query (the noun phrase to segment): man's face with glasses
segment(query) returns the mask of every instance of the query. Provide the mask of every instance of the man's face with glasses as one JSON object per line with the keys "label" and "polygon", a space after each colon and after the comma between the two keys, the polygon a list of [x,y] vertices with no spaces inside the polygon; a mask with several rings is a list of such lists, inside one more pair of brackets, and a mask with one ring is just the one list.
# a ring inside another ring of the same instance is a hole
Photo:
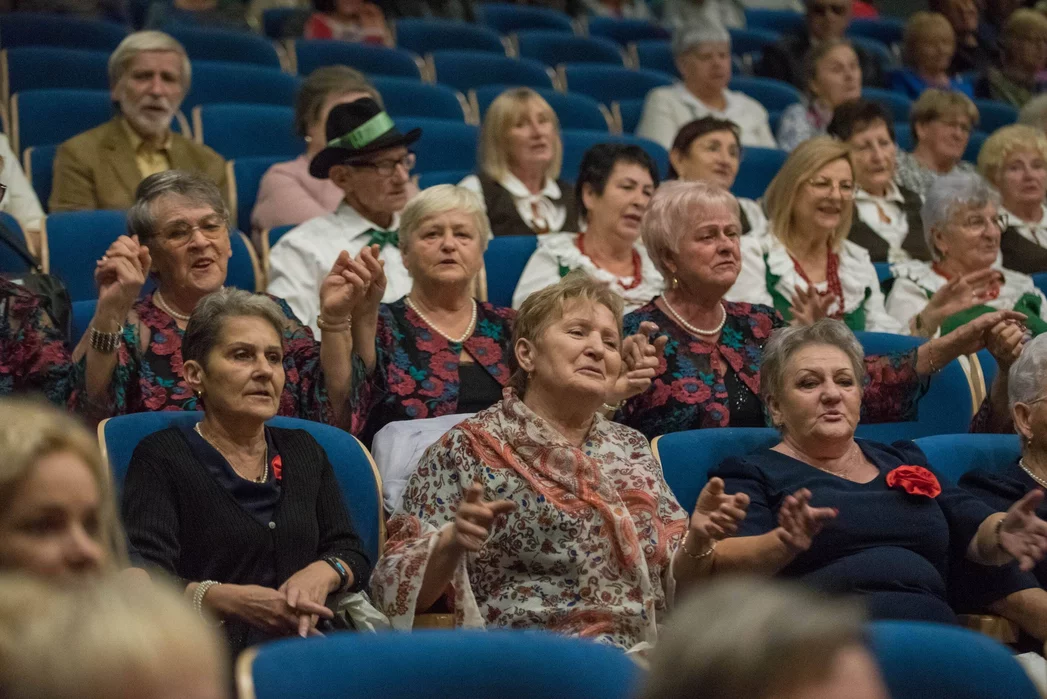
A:
{"label": "man's face with glasses", "polygon": [[814,39],[821,40],[833,39],[842,37],[851,20],[851,9],[850,0],[809,0],[807,7],[807,21],[809,32]]}
{"label": "man's face with glasses", "polygon": [[346,201],[361,213],[393,214],[402,210],[407,203],[410,173],[415,163],[415,154],[402,147],[382,151],[332,167],[329,178],[346,193]]}

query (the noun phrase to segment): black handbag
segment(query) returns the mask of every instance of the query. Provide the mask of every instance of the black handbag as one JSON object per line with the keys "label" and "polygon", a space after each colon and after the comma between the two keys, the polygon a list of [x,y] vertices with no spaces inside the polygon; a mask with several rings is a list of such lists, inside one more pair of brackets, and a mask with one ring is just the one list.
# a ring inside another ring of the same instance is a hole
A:
{"label": "black handbag", "polygon": [[41,307],[47,314],[52,324],[68,342],[71,336],[72,314],[72,303],[69,293],[62,281],[56,276],[44,273],[39,264],[18,241],[14,233],[0,219],[0,244],[9,248],[27,264],[29,272],[19,275],[5,275],[8,280],[21,286],[31,293],[39,300]]}

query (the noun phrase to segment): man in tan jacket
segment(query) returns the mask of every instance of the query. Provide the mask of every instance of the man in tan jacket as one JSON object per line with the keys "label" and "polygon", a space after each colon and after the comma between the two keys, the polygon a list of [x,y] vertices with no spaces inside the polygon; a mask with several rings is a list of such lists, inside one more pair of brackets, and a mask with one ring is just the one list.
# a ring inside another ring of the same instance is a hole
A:
{"label": "man in tan jacket", "polygon": [[119,114],[108,122],[78,135],[62,144],[56,153],[50,208],[52,212],[99,209],[127,209],[134,202],[136,186],[147,176],[170,169],[197,171],[214,180],[225,196],[227,189],[224,159],[212,150],[170,130],[171,122],[189,88],[191,76],[189,59],[182,45],[169,35],[154,31],[142,31],[130,35],[121,42],[109,59],[108,70],[113,102],[119,105]]}

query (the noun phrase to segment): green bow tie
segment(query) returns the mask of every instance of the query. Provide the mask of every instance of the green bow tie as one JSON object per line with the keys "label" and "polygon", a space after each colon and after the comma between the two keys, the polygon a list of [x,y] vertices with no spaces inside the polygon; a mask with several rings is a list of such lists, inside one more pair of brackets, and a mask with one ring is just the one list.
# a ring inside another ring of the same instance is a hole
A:
{"label": "green bow tie", "polygon": [[368,242],[368,246],[377,244],[383,249],[387,244],[398,248],[399,240],[398,231],[394,230],[389,231],[372,228],[365,232],[370,234],[370,238]]}

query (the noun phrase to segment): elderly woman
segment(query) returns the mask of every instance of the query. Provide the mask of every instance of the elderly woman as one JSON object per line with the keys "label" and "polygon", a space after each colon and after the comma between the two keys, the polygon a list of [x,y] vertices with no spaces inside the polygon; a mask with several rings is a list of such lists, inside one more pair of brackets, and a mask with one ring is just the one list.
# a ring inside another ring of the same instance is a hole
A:
{"label": "elderly woman", "polygon": [[965,558],[981,565],[1002,565],[1015,560],[1027,571],[1047,553],[1047,524],[1037,517],[1034,509],[1043,499],[1043,492],[1029,492],[1005,512],[998,512],[959,488],[938,479],[915,444],[900,442],[892,446],[853,438],[862,399],[864,372],[861,346],[845,324],[828,318],[809,326],[778,329],[764,351],[761,390],[782,440],[776,446],[741,458],[730,457],[709,475],[723,480],[726,492],[749,498],[748,512],[735,537],[722,541],[703,564],[708,573],[749,572],[798,579],[817,590],[860,596],[872,617],[957,623],[947,600],[946,574],[952,561]]}
{"label": "elderly woman", "polygon": [[976,86],[977,96],[1004,102],[1020,108],[1045,88],[1041,76],[1047,65],[1047,18],[1038,10],[1023,8],[1014,11],[1006,20],[999,41],[1001,49],[1000,67],[990,66]]}
{"label": "elderly woman", "polygon": [[98,450],[98,441],[80,423],[67,414],[42,404],[7,398],[0,400],[0,451],[4,454],[0,470],[0,572],[17,571],[53,580],[72,581],[126,564],[125,544],[118,520],[108,467]]}
{"label": "elderly woman", "polygon": [[1042,130],[1023,125],[1013,125],[999,129],[988,138],[980,151],[978,164],[981,175],[1000,192],[1001,212],[1007,219],[1000,241],[1003,267],[1028,274],[1047,271],[1047,207],[1044,203],[1047,192],[1047,137]]}
{"label": "elderly woman", "polygon": [[854,600],[833,600],[801,587],[755,579],[733,578],[705,585],[676,610],[656,649],[651,653],[651,667],[640,699],[811,699],[837,697],[852,699],[887,699],[888,695],[875,660],[866,645],[865,616]]}
{"label": "elderly woman", "polygon": [[584,637],[626,649],[642,648],[656,640],[658,622],[673,601],[676,587],[688,585],[717,540],[729,535],[744,514],[744,498],[723,497],[716,482],[703,490],[690,521],[667,486],[643,435],[599,415],[622,371],[624,357],[642,355],[649,373],[654,347],[621,341],[621,298],[604,285],[578,272],[527,298],[513,330],[514,383],[499,403],[456,425],[426,452],[409,482],[401,504],[390,521],[386,549],[371,581],[375,599],[396,628],[411,629],[415,614],[425,612],[444,597],[453,605],[456,626],[547,630]]}
{"label": "elderly woman", "polygon": [[[228,212],[215,185],[201,175],[169,170],[146,178],[139,187],[136,202],[128,213],[128,234],[115,241],[98,263],[95,276],[100,290],[96,313],[73,357],[84,362],[82,384],[70,401],[93,418],[144,411],[199,409],[199,402],[184,377],[181,343],[190,315],[201,298],[224,287],[231,248]],[[284,351],[281,356],[288,379],[280,397],[280,414],[337,423],[349,418],[351,341],[345,297],[355,282],[369,283],[369,272],[343,252],[320,288],[322,348],[283,300],[276,300],[284,315]],[[139,299],[139,293],[150,271],[157,281],[156,291]]]}
{"label": "elderly woman", "polygon": [[377,91],[361,73],[346,65],[318,67],[302,84],[296,97],[294,118],[295,132],[306,141],[306,151],[293,160],[276,164],[268,169],[260,182],[256,202],[251,215],[252,226],[257,230],[265,230],[276,226],[297,225],[314,218],[328,215],[335,211],[346,194],[328,178],[322,179],[314,177],[309,173],[309,163],[327,145],[326,130],[327,117],[334,106],[369,97],[381,105],[381,98]]}
{"label": "elderly woman", "polygon": [[523,271],[513,296],[513,307],[518,309],[531,293],[554,284],[573,269],[582,269],[620,294],[628,312],[648,302],[662,291],[664,282],[639,240],[641,222],[658,182],[657,168],[652,158],[640,146],[609,143],[593,146],[583,156],[576,188],[576,196],[585,226],[585,233],[564,233],[542,237]]}
{"label": "elderly woman", "polygon": [[493,235],[531,235],[577,229],[577,208],[569,182],[559,178],[563,151],[558,119],[549,104],[533,89],[520,87],[506,90],[492,102],[484,116],[479,153],[479,173],[462,179],[460,185],[480,195]]}
{"label": "elderly woman", "polygon": [[877,273],[866,250],[847,239],[853,218],[852,205],[856,188],[849,147],[828,136],[821,136],[802,143],[790,156],[768,187],[764,198],[769,220],[767,234],[742,239],[742,270],[727,296],[728,300],[773,306],[787,321],[796,318],[811,320],[827,315],[844,321],[854,330],[898,332],[904,327],[885,311]]}
{"label": "elderly woman", "polygon": [[[730,121],[708,116],[686,123],[677,134],[669,151],[670,167],[670,179],[679,179],[685,181],[704,181],[728,190],[732,187],[738,174],[742,152],[739,129],[737,125]],[[762,207],[756,202],[750,199],[739,197],[741,231],[743,235],[755,230],[762,233],[767,223]]]}
{"label": "elderly woman", "polygon": [[935,260],[933,264],[917,261],[902,263],[891,268],[896,280],[886,303],[888,312],[915,334],[930,337],[939,331],[944,334],[975,317],[1000,309],[1012,309],[1026,315],[1025,324],[1031,334],[1037,335],[1047,329],[1047,300],[1028,275],[994,266],[999,255],[1002,222],[998,214],[996,195],[978,175],[959,173],[938,180],[930,190],[922,210],[926,238]]}
{"label": "elderly woman", "polygon": [[859,59],[851,43],[842,39],[834,39],[816,44],[808,53],[805,59],[806,91],[806,102],[791,105],[783,111],[777,134],[779,148],[792,152],[800,143],[825,133],[836,107],[845,102],[861,97],[862,77]]}
{"label": "elderly woman", "polygon": [[[669,339],[650,388],[625,402],[618,419],[650,437],[670,432],[710,427],[765,426],[764,407],[760,400],[760,359],[772,329],[786,324],[771,306],[725,301],[724,296],[735,283],[741,267],[739,210],[732,195],[710,184],[675,182],[660,187],[643,222],[643,239],[655,264],[670,283],[661,297],[625,317],[626,333],[644,332],[643,327],[658,327]],[[951,360],[985,346],[984,336],[1015,314],[1000,312],[993,316],[983,316],[946,337],[933,339],[907,354],[867,356],[865,372],[870,378],[864,394],[863,418],[867,423],[911,420],[927,378]]]}
{"label": "elderly woman", "polygon": [[223,289],[203,298],[192,313],[182,344],[185,378],[191,390],[202,398],[203,418],[191,426],[172,427],[145,437],[134,450],[123,488],[123,517],[131,547],[144,565],[175,578],[199,612],[204,608],[222,620],[232,652],[267,638],[315,632],[318,619],[334,616],[324,603],[329,595],[364,588],[372,566],[341,499],[338,483],[325,451],[306,431],[267,427],[264,423],[278,413],[286,379],[283,362],[286,316],[273,300],[241,290]]}
{"label": "elderly woman", "polygon": [[948,19],[942,13],[919,11],[911,16],[906,25],[903,38],[903,60],[906,67],[892,72],[891,87],[894,91],[916,100],[926,89],[931,88],[961,92],[969,97],[973,97],[973,87],[960,75],[951,75],[950,70],[956,49],[956,34]]}
{"label": "elderly woman", "polygon": [[971,132],[978,121],[978,112],[976,106],[967,96],[960,93],[928,88],[913,105],[910,114],[911,133],[915,145],[911,154],[903,151],[897,154],[898,163],[895,177],[896,183],[925,197],[934,180],[955,170],[973,172],[973,165],[960,161],[967,147]]}
{"label": "elderly woman", "polygon": [[686,123],[705,116],[710,116],[731,121],[738,125],[741,143],[747,146],[776,148],[776,143],[770,128],[768,113],[760,103],[745,94],[728,89],[732,69],[730,35],[720,24],[690,26],[676,33],[672,43],[673,54],[682,81],[672,86],[656,88],[648,93],[636,134],[660,143],[664,148],[669,149],[677,132]]}
{"label": "elderly woman", "polygon": [[902,262],[910,259],[931,260],[924,238],[920,209],[923,203],[920,195],[895,183],[897,147],[892,116],[880,103],[864,100],[856,100],[842,105],[836,110],[827,132],[850,146],[857,187],[854,195],[855,209],[848,240],[866,249],[873,262]]}
{"label": "elderly woman", "polygon": [[943,14],[948,21],[956,37],[956,48],[948,72],[954,74],[978,71],[982,71],[996,60],[996,52],[991,42],[987,41],[979,29],[980,12],[978,0],[932,0],[929,4],[930,9]]}
{"label": "elderly woman", "polygon": [[40,299],[24,287],[0,277],[0,396],[25,393],[39,393],[55,404],[65,405],[75,385],[76,370],[65,344],[65,340],[48,311],[42,305]]}

